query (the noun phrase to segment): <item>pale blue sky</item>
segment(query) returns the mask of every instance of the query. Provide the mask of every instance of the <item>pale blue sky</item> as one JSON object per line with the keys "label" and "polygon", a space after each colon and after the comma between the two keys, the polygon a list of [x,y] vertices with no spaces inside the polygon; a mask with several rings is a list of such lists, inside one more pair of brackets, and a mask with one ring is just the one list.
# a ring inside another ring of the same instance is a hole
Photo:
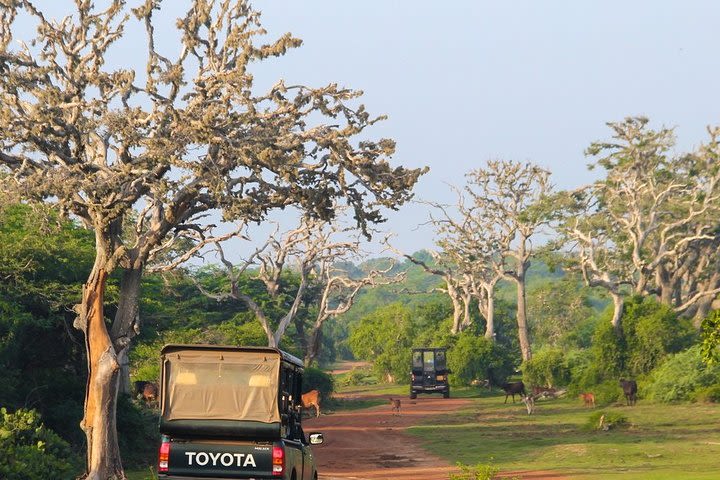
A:
{"label": "pale blue sky", "polygon": [[[257,81],[270,85],[279,78],[318,86],[333,81],[365,92],[363,101],[371,113],[390,115],[388,120],[372,130],[372,135],[394,138],[399,145],[393,163],[414,167],[428,165],[431,169],[415,190],[419,200],[453,201],[448,184],[463,185],[465,173],[493,157],[534,162],[552,171],[554,183],[561,188],[573,188],[591,181],[598,172],[588,172],[583,151],[591,141],[608,137],[606,122],[619,120],[628,115],[647,115],[655,126],[676,126],[680,149],[687,150],[705,139],[705,126],[720,123],[720,54],[720,2],[707,0],[667,1],[569,1],[536,1],[319,0],[255,0],[254,5],[263,12],[264,25],[273,36],[289,31],[304,40],[304,46],[257,70]],[[409,206],[392,215],[385,227],[398,233],[396,245],[409,252],[433,245],[429,229],[412,230],[428,218],[424,206]],[[126,49],[115,61],[132,62],[133,48]],[[185,2],[167,0],[167,7],[175,9]],[[45,0],[36,4],[57,6],[55,1]]]}

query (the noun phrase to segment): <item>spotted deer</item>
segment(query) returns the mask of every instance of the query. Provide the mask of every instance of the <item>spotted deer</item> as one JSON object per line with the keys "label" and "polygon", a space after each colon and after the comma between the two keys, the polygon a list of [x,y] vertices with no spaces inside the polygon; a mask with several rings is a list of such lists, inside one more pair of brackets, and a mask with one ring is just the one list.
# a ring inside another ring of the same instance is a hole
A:
{"label": "spotted deer", "polygon": [[393,399],[393,397],[389,398],[389,402],[391,405],[391,411],[397,414],[398,415],[400,415],[401,401],[400,399]]}

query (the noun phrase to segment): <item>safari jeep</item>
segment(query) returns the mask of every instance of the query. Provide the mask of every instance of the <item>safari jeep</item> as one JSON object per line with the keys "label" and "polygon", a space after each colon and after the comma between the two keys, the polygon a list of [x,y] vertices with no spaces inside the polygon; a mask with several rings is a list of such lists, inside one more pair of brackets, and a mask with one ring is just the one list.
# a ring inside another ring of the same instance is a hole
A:
{"label": "safari jeep", "polygon": [[449,398],[450,394],[450,387],[448,381],[448,374],[452,372],[446,368],[446,348],[417,348],[412,351],[410,399],[416,399],[418,393],[442,393],[444,398]]}
{"label": "safari jeep", "polygon": [[318,476],[310,445],[323,443],[322,433],[312,433],[306,438],[301,426],[301,396],[303,364],[298,358],[274,348],[174,344],[165,346],[161,352],[160,426],[161,442],[159,451],[158,478],[162,480],[256,479],[316,480]]}

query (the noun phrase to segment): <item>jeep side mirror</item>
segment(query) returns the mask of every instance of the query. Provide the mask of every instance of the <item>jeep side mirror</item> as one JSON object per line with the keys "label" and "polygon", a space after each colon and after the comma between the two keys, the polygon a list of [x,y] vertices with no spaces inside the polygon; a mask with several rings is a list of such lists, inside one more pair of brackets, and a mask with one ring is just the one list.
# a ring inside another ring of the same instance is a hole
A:
{"label": "jeep side mirror", "polygon": [[322,433],[319,433],[315,432],[317,433],[310,433],[309,436],[309,443],[312,445],[318,445],[323,443],[324,442],[324,438]]}

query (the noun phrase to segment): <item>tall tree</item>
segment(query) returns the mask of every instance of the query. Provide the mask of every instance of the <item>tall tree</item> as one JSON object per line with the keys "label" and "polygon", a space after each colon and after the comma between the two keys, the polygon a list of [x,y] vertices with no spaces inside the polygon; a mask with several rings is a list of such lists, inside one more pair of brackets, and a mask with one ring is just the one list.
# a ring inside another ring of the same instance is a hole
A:
{"label": "tall tree", "polygon": [[[5,0],[0,11],[0,139],[0,164],[12,177],[17,192],[24,197],[55,202],[95,232],[95,261],[79,305],[76,325],[85,335],[89,371],[82,427],[87,437],[87,479],[124,478],[115,425],[119,362],[139,328],[137,301],[144,266],[157,247],[170,235],[196,226],[203,213],[220,208],[228,219],[262,220],[269,209],[297,204],[319,218],[332,218],[336,196],[346,199],[361,229],[382,220],[381,208],[396,208],[410,198],[412,188],[423,171],[390,167],[387,158],[395,151],[392,140],[354,142],[354,138],[379,119],[370,116],[362,105],[352,106],[361,93],[333,85],[317,88],[276,83],[265,95],[254,92],[251,65],[300,45],[301,41],[287,34],[270,43],[257,45],[256,39],[264,34],[258,13],[244,0],[217,2],[194,0],[177,23],[179,53],[173,58],[156,49],[155,15],[161,12],[162,0],[146,0],[139,8],[129,9],[122,0],[110,0],[102,11],[86,0],[77,0],[71,13],[60,20],[50,19],[29,0]],[[123,48],[128,23],[134,16],[146,30],[145,72],[110,67],[107,58],[111,48]],[[109,272],[122,268],[121,292],[117,314],[109,327],[104,318],[104,289]],[[33,37],[15,23],[18,14],[29,15],[38,26]],[[135,236],[126,236],[125,221],[136,217]]]}
{"label": "tall tree", "polygon": [[551,192],[550,173],[543,169],[532,164],[499,160],[488,162],[487,168],[474,170],[469,173],[466,191],[475,205],[475,211],[479,217],[478,223],[494,233],[502,260],[497,264],[499,273],[505,278],[515,283],[517,292],[517,313],[518,335],[523,360],[529,360],[532,356],[527,319],[526,294],[526,277],[533,251],[531,238],[539,233],[552,219],[552,205],[546,201]]}
{"label": "tall tree", "polygon": [[671,151],[675,144],[674,131],[668,128],[652,129],[646,117],[628,117],[624,121],[608,124],[613,132],[612,140],[593,143],[586,152],[596,160],[590,167],[601,166],[606,172],[606,177],[596,182],[583,193],[585,205],[589,207],[586,218],[572,221],[571,238],[583,246],[581,263],[614,297],[618,295],[617,282],[628,283],[635,294],[656,295],[661,302],[674,308],[678,312],[696,312],[700,320],[706,312],[712,299],[720,290],[720,271],[715,251],[720,242],[720,225],[717,220],[720,213],[720,129],[709,128],[710,139],[692,154],[675,154]]}

